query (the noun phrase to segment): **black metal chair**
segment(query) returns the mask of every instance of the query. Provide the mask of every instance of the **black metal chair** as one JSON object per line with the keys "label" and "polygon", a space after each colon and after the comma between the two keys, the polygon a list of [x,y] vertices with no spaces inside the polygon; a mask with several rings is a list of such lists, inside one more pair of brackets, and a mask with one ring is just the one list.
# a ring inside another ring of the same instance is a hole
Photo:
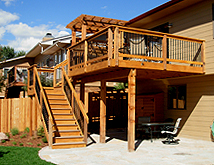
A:
{"label": "black metal chair", "polygon": [[180,122],[182,119],[183,118],[178,118],[175,124],[175,126],[168,126],[164,128],[166,129],[161,131],[162,134],[166,134],[167,137],[166,140],[162,141],[164,144],[180,144],[177,142],[179,141],[174,138],[175,136],[176,138]]}
{"label": "black metal chair", "polygon": [[147,123],[151,121],[151,117],[149,116],[140,116],[139,118],[138,116],[138,121],[136,127],[136,131],[140,133],[141,137],[142,137],[143,132],[144,133],[148,134],[149,133],[149,129],[142,126],[142,123]]}

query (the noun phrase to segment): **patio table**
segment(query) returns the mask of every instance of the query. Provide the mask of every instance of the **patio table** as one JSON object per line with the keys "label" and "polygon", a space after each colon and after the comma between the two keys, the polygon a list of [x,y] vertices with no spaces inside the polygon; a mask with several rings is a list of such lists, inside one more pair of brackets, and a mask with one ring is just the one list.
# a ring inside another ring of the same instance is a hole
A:
{"label": "patio table", "polygon": [[[172,122],[149,122],[147,123],[142,123],[140,124],[144,127],[148,127],[150,132],[151,143],[152,141],[153,143],[152,137],[152,133],[155,132],[161,132],[161,130],[157,131],[156,128],[158,126],[164,126],[162,127],[166,126],[170,126],[175,124]],[[152,130],[152,127],[154,127],[154,130]]]}

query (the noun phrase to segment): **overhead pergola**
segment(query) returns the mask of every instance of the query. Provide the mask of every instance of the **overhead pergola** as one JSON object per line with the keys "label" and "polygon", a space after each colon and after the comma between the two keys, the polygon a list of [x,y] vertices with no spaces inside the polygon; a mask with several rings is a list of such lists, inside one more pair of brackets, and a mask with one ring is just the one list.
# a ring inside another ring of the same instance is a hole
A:
{"label": "overhead pergola", "polygon": [[110,25],[118,25],[122,26],[126,24],[128,22],[126,21],[109,18],[102,17],[89,15],[82,14],[67,25],[66,28],[68,28],[72,30],[72,44],[73,46],[76,42],[75,40],[76,36],[76,32],[81,32],[82,34],[82,39],[83,41],[86,37],[86,34],[89,33],[95,33],[106,27]]}

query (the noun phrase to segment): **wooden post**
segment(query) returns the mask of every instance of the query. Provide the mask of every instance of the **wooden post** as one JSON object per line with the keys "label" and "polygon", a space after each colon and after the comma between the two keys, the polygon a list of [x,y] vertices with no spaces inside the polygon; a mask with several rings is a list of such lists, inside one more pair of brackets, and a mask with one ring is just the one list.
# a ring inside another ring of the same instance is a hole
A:
{"label": "wooden post", "polygon": [[9,133],[12,128],[11,127],[12,120],[11,115],[12,117],[11,108],[12,110],[11,105],[11,99],[8,99],[8,131]]}
{"label": "wooden post", "polygon": [[86,39],[86,35],[87,33],[86,31],[87,29],[86,30],[87,26],[83,24],[82,27],[82,40]]}
{"label": "wooden post", "polygon": [[119,50],[118,52],[119,46],[119,29],[120,28],[116,27],[114,33],[114,53],[115,65],[118,66],[119,60],[118,62],[119,58]]}
{"label": "wooden post", "polygon": [[37,105],[36,100],[34,95],[33,99],[34,107],[33,106],[34,110],[34,117],[35,123],[34,123],[35,125],[34,130],[35,128],[34,132],[34,135],[36,138],[37,134]]}
{"label": "wooden post", "polygon": [[14,81],[16,81],[17,77],[17,66],[14,66]]}
{"label": "wooden post", "polygon": [[167,37],[168,36],[164,35],[162,45],[162,50],[163,56],[162,54],[163,58],[163,66],[166,71],[167,67]]}
{"label": "wooden post", "polygon": [[83,130],[84,134],[84,141],[87,145],[88,132],[88,126],[86,120],[84,118],[84,132]]}
{"label": "wooden post", "polygon": [[87,64],[88,52],[88,43],[89,42],[85,41],[85,46],[84,53],[84,57],[85,69],[85,73],[86,71]]}
{"label": "wooden post", "polygon": [[202,44],[201,55],[201,62],[203,63],[202,70],[203,68],[203,73],[205,73],[205,43],[203,40]]}
{"label": "wooden post", "polygon": [[105,143],[106,129],[106,82],[105,80],[101,80],[101,88],[100,103],[100,143]]}
{"label": "wooden post", "polygon": [[129,74],[128,77],[128,151],[131,152],[135,150],[135,100],[136,78],[136,69],[131,69]]}
{"label": "wooden post", "polygon": [[112,37],[113,34],[111,28],[108,28],[108,65],[109,67],[111,65],[112,55],[113,39],[113,35]]}
{"label": "wooden post", "polygon": [[70,54],[71,56],[70,52],[71,54],[70,49],[68,49],[67,53],[68,65],[68,69],[67,67],[68,71],[67,74],[68,72],[68,76],[71,76],[69,75],[70,71],[69,73],[70,69],[70,65],[71,59]]}
{"label": "wooden post", "polygon": [[49,138],[48,143],[49,141],[49,147],[52,148],[53,141],[52,134],[53,133],[52,126],[51,118],[49,116],[49,125],[48,123],[49,129]]}
{"label": "wooden post", "polygon": [[73,31],[72,29],[72,46],[76,44],[76,31]]}
{"label": "wooden post", "polygon": [[32,135],[32,118],[33,104],[33,99],[34,98],[30,97],[30,113],[29,114],[30,118],[29,116],[30,120],[30,124],[29,133],[31,137]]}

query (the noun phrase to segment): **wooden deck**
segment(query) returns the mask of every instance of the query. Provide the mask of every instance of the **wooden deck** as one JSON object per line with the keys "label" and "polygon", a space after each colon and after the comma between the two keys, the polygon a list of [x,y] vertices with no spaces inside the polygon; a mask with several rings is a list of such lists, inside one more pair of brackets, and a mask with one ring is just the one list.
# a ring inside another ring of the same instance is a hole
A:
{"label": "wooden deck", "polygon": [[198,74],[204,74],[204,41],[202,40],[190,38],[163,33],[140,29],[117,26],[110,26],[70,47],[68,53],[69,66],[69,71],[68,75],[74,79],[79,80],[84,80],[84,82],[89,82],[104,79],[110,81],[123,81],[128,75],[130,69],[136,69],[136,77],[146,79],[157,79],[186,76]]}

